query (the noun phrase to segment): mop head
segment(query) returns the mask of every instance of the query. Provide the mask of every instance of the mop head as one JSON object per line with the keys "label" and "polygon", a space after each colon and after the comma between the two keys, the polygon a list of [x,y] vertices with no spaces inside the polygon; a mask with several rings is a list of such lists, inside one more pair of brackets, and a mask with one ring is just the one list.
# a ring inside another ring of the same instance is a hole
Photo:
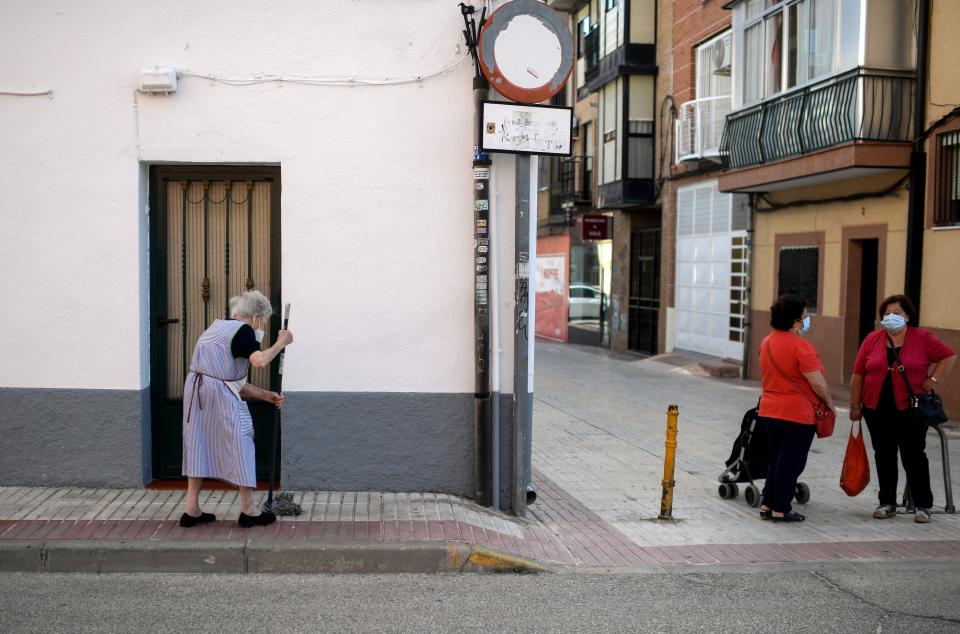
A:
{"label": "mop head", "polygon": [[292,492],[279,492],[274,496],[272,505],[268,505],[265,501],[263,505],[263,510],[272,512],[276,515],[281,516],[285,515],[290,516],[300,515],[302,512],[302,506],[294,501]]}

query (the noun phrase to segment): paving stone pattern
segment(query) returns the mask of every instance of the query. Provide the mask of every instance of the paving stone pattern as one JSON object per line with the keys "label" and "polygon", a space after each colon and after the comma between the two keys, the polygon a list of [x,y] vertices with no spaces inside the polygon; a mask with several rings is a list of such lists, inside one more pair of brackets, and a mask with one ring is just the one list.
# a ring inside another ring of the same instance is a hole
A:
{"label": "paving stone pattern", "polygon": [[[876,495],[875,482],[858,498],[847,498],[837,484],[848,429],[841,423],[836,437],[815,443],[804,478],[813,489],[810,504],[796,507],[808,516],[807,523],[787,525],[764,522],[742,500],[720,500],[715,483],[739,428],[742,414],[759,398],[756,383],[705,378],[694,361],[677,355],[659,359],[624,357],[585,347],[538,344],[534,416],[534,481],[539,496],[526,518],[515,518],[446,494],[306,491],[296,493],[305,513],[297,517],[284,517],[268,528],[240,529],[234,521],[240,511],[237,492],[204,491],[200,506],[222,519],[209,525],[184,530],[177,525],[184,499],[181,491],[0,487],[0,540],[259,540],[392,541],[421,540],[465,541],[574,569],[640,568],[702,565],[853,560],[960,558],[960,517],[941,513],[928,525],[917,525],[905,514],[883,522],[870,518]],[[673,521],[658,521],[667,406],[673,402],[681,406]],[[936,500],[943,501],[938,438],[931,433],[928,443]]]}

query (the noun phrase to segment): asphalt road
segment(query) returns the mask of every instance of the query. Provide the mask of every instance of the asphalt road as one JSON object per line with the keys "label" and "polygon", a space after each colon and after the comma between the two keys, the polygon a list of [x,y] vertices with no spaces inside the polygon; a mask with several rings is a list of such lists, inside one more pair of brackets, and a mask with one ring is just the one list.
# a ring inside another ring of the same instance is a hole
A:
{"label": "asphalt road", "polygon": [[760,632],[960,632],[960,562],[918,563],[835,565],[803,569],[780,567],[716,573],[489,575],[354,575],[323,576],[265,575],[173,575],[151,574],[112,575],[0,574],[0,632],[283,632],[456,631],[471,630],[525,632],[635,631]]}

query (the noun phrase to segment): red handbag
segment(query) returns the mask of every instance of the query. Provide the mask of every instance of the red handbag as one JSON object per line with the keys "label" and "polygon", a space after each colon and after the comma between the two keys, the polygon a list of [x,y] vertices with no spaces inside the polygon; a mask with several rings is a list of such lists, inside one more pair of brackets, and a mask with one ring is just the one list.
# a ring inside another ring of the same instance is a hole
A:
{"label": "red handbag", "polygon": [[851,422],[851,429],[842,467],[840,479],[840,486],[848,496],[856,496],[865,489],[870,480],[870,468],[862,433],[862,423],[858,421],[858,433],[854,435],[853,424]]}
{"label": "red handbag", "polygon": [[806,392],[802,390],[792,378],[780,369],[769,349],[769,342],[766,350],[768,358],[776,370],[785,378],[789,381],[796,391],[806,398],[812,405],[814,410],[816,427],[816,434],[818,438],[826,438],[832,435],[835,427],[836,417],[833,411],[823,402],[818,399],[812,399]]}

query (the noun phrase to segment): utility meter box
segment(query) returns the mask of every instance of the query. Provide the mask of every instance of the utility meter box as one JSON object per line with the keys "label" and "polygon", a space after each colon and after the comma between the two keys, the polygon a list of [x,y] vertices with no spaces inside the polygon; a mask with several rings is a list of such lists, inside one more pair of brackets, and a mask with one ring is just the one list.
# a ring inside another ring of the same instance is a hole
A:
{"label": "utility meter box", "polygon": [[176,69],[170,68],[146,68],[141,71],[139,86],[141,92],[152,94],[173,94],[177,92],[178,88],[178,81]]}

